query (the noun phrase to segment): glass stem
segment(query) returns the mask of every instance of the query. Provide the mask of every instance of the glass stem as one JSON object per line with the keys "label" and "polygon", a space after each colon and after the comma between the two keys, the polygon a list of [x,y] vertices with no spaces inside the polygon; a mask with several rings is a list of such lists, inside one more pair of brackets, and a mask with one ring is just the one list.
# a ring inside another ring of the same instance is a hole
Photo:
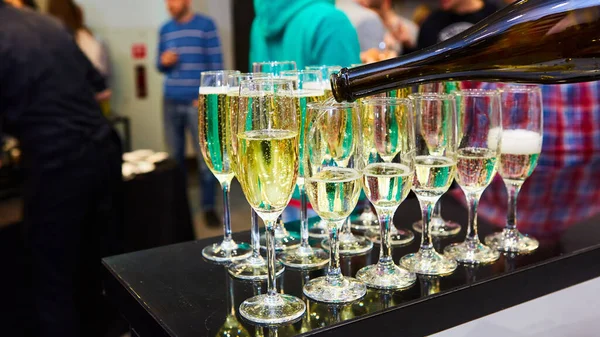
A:
{"label": "glass stem", "polygon": [[251,236],[253,251],[253,257],[258,258],[260,257],[260,234],[259,229],[258,214],[253,210],[255,209],[251,209]]}
{"label": "glass stem", "polygon": [[506,183],[506,187],[508,192],[508,201],[507,222],[506,229],[512,230],[517,228],[517,200],[518,194],[521,188],[521,184],[516,184]]}
{"label": "glass stem", "polygon": [[233,284],[231,279],[229,275],[226,275],[226,285],[228,290],[227,295],[228,293],[228,307],[229,305],[228,312],[229,312],[231,316],[235,316],[235,310],[234,293]]}
{"label": "glass stem", "polygon": [[442,218],[441,213],[441,202],[439,199],[435,204],[432,215],[432,218]]}
{"label": "glass stem", "polygon": [[345,222],[344,220],[337,222],[331,222],[328,224],[329,228],[330,258],[329,266],[327,276],[327,280],[330,285],[338,286],[342,284],[343,280],[343,277],[340,266],[339,247],[339,235],[338,231]]}
{"label": "glass stem", "polygon": [[430,231],[430,225],[431,221],[432,211],[436,203],[439,199],[434,201],[428,200],[419,199],[420,204],[422,212],[422,218],[423,226],[421,242],[421,249],[433,249],[433,246]]}
{"label": "glass stem", "polygon": [[388,264],[393,263],[392,258],[392,248],[390,244],[390,238],[391,222],[393,211],[391,212],[377,208],[376,212],[378,216],[380,227],[381,247],[380,252],[379,264]]}
{"label": "glass stem", "polygon": [[230,216],[230,209],[229,198],[230,184],[231,183],[227,182],[222,183],[223,197],[223,202],[224,212],[223,216],[224,228],[224,242],[231,242],[232,238],[232,234]]}
{"label": "glass stem", "polygon": [[275,227],[276,221],[268,220],[265,224],[266,233],[267,255],[267,265],[268,269],[267,288],[267,294],[270,296],[277,296],[276,277],[275,266],[276,262],[275,241]]}
{"label": "glass stem", "polygon": [[349,236],[353,235],[352,234],[351,227],[351,221],[349,216],[346,221],[344,223],[342,227],[342,229],[343,233]]}
{"label": "glass stem", "polygon": [[479,243],[478,231],[477,224],[477,210],[481,193],[466,193],[466,196],[468,204],[468,224],[466,238],[466,242],[468,243],[470,242],[475,244]]}
{"label": "glass stem", "polygon": [[300,226],[301,236],[301,248],[305,249],[309,248],[309,232],[308,225],[307,206],[308,202],[306,192],[304,185],[298,185],[300,196],[301,205],[300,214],[301,228]]}

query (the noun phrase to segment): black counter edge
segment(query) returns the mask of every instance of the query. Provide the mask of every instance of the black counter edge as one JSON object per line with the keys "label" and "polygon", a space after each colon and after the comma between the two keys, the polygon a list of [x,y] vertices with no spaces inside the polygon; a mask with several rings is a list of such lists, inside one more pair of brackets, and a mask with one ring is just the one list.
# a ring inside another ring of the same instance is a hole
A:
{"label": "black counter edge", "polygon": [[[589,280],[600,276],[600,246],[594,246],[565,256],[552,259],[502,275],[421,299],[391,308],[386,311],[312,331],[299,336],[352,336],[367,335],[375,333],[379,336],[387,335],[394,336],[422,336],[436,333],[529,301]],[[533,279],[537,282],[527,282]],[[538,282],[545,279],[548,282]]]}
{"label": "black counter edge", "polygon": [[170,336],[166,332],[167,328],[154,316],[143,301],[135,294],[130,291],[131,288],[118,277],[109,266],[104,258],[102,262],[104,268],[104,276],[103,281],[105,296],[110,301],[118,308],[122,315],[128,322],[136,334],[141,337],[159,337]]}

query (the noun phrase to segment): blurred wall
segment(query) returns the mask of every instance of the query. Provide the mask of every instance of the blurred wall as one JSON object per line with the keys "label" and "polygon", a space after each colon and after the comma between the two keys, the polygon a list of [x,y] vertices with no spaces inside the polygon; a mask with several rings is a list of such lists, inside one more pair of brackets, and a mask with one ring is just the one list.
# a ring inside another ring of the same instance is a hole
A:
{"label": "blurred wall", "polygon": [[[162,116],[162,75],[156,71],[155,63],[158,34],[161,25],[169,19],[164,2],[159,0],[75,0],[84,10],[86,23],[90,28],[108,47],[111,60],[112,74],[110,82],[113,93],[111,105],[115,113],[130,117],[133,149],[149,148],[155,150],[165,150]],[[215,20],[221,35],[226,68],[233,68],[233,44],[231,10],[231,0],[193,0],[194,10],[212,16]],[[147,97],[142,99],[136,97],[135,86],[135,68],[138,64],[146,67]],[[147,57],[142,60],[134,60],[130,50],[133,44],[145,44],[147,48]],[[40,5],[44,6],[44,0],[40,0]]]}

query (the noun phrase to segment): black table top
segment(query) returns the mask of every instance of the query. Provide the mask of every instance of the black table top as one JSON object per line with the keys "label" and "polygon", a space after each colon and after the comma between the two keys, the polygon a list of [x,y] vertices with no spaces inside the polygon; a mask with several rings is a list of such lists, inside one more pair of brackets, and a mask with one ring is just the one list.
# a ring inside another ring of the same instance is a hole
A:
{"label": "black table top", "polygon": [[[407,290],[392,293],[370,290],[363,299],[347,305],[332,306],[307,300],[307,313],[301,321],[274,329],[255,327],[237,315],[237,309],[243,300],[265,290],[267,284],[238,281],[231,279],[223,266],[210,263],[201,258],[201,249],[221,238],[215,238],[173,245],[106,258],[103,262],[107,271],[105,284],[108,298],[118,305],[122,313],[139,336],[286,336],[319,334],[335,336],[369,334],[400,336],[422,336],[443,330],[593,278],[600,276],[600,231],[594,220],[573,227],[559,238],[542,241],[538,250],[527,256],[502,256],[495,264],[473,268],[460,266],[454,274],[443,278],[419,277],[417,284]],[[306,279],[322,275],[323,271],[305,273],[288,269],[277,279],[278,285],[285,293],[302,297],[302,286]],[[398,227],[407,228],[420,217],[417,199],[407,199],[396,213],[395,222]],[[377,244],[373,251],[366,255],[342,259],[342,268],[345,275],[353,275],[366,264],[375,263],[379,255]],[[445,218],[466,224],[466,210],[451,197],[444,197],[442,211]],[[401,256],[418,250],[420,237],[418,233],[415,242],[408,246],[394,249],[393,256],[396,263]],[[450,243],[463,241],[464,229],[460,234],[452,238],[434,241],[438,251]],[[479,221],[481,238],[497,229]],[[249,242],[249,232],[234,234],[234,239]],[[290,223],[288,229],[297,229],[297,223]]]}

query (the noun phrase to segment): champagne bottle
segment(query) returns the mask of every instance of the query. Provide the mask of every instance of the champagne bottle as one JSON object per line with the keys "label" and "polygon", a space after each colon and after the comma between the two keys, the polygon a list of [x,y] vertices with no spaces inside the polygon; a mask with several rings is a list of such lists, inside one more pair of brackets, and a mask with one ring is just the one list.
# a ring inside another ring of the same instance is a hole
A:
{"label": "champagne bottle", "polygon": [[464,32],[445,41],[405,56],[348,69],[344,69],[330,77],[334,96],[338,101],[353,101],[359,98],[404,87],[439,81],[477,80],[481,81],[550,84],[580,82],[600,79],[600,0],[520,0],[488,17]]}

